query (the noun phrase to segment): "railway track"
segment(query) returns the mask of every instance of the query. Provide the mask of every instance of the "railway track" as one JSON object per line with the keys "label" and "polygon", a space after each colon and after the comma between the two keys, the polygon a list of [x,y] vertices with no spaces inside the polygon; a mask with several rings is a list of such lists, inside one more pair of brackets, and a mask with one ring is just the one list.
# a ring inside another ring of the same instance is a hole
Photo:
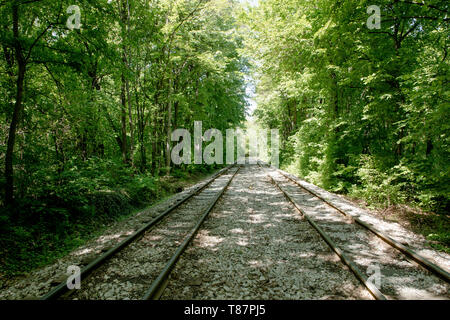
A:
{"label": "railway track", "polygon": [[[119,284],[124,282],[128,284],[123,292],[125,299],[131,297],[135,299],[140,298],[139,292],[143,293],[148,291],[146,285],[154,280],[150,287],[162,292],[166,276],[156,274],[158,269],[177,243],[183,243],[175,250],[175,255],[179,257],[192,239],[211,210],[222,195],[240,168],[232,164],[216,174],[206,182],[178,201],[155,218],[118,244],[81,269],[81,290],[69,290],[65,280],[41,298],[41,300],[64,299],[104,299],[110,297],[101,292],[102,288],[109,288],[109,294],[116,287],[117,291],[121,291],[124,287]],[[117,264],[126,266],[129,274],[125,275],[117,269]],[[132,256],[137,257],[141,252],[141,261],[131,261],[126,259]],[[163,269],[164,273],[168,275],[172,266],[166,265]],[[170,259],[170,264],[173,266],[177,259]],[[155,292],[151,291],[149,298],[155,296]],[[135,285],[129,285],[131,281],[135,281]],[[104,284],[112,283],[112,287]],[[145,298],[149,295],[145,293]]]}
{"label": "railway track", "polygon": [[[375,299],[383,300],[388,299],[436,299],[449,298],[449,273],[445,270],[409,248],[381,232],[371,225],[349,214],[298,182],[288,174],[280,170],[269,172],[262,165],[258,163],[277,187],[320,235],[324,240],[364,285]],[[370,279],[369,274],[378,270],[380,283],[375,286],[374,279]]]}
{"label": "railway track", "polygon": [[[53,299],[160,299],[169,282],[170,275],[183,253],[192,241],[214,207],[242,167],[233,165],[220,171],[205,183],[184,197],[133,234],[82,269],[81,273],[82,285],[80,290],[69,290],[65,281],[41,298],[44,300]],[[287,199],[306,220],[340,259],[353,273],[375,299],[449,299],[449,273],[445,270],[404,245],[379,231],[373,226],[350,214],[305,186],[295,178],[280,170],[274,170],[262,163],[257,164]]]}
{"label": "railway track", "polygon": [[169,283],[161,300],[226,300],[230,299],[247,300],[299,300],[336,299],[340,300],[371,299],[370,295],[366,289],[340,261],[336,254],[330,249],[317,233],[274,186],[267,178],[266,173],[257,166],[249,165],[243,168],[189,247],[180,259],[171,275]]}

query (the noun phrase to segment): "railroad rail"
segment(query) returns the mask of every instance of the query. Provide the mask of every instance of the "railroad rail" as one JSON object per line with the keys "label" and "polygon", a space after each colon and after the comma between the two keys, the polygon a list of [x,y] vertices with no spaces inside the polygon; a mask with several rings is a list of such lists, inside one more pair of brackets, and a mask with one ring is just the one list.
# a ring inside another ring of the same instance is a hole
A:
{"label": "railroad rail", "polygon": [[304,186],[285,172],[281,170],[278,170],[282,175],[309,193],[318,198],[324,202],[329,206],[333,208],[345,216],[351,219],[352,222],[360,225],[366,229],[370,231],[382,240],[400,251],[404,254],[411,258],[418,263],[423,267],[436,275],[450,284],[450,273],[446,271],[442,268],[432,262],[418,253],[390,237],[384,233],[378,230],[373,226],[363,221],[358,217],[350,214],[333,204],[312,190]]}
{"label": "railroad rail", "polygon": [[204,211],[201,217],[195,226],[188,235],[183,242],[177,249],[161,272],[144,295],[142,300],[158,300],[162,295],[168,283],[168,278],[171,272],[182,254],[186,249],[190,243],[197,233],[201,226],[208,216],[211,211],[215,206],[218,201],[223,195],[234,178],[241,168],[240,165],[222,189],[210,203],[209,205]]}
{"label": "railroad rail", "polygon": [[[378,230],[374,227],[355,216],[351,215],[324,198],[312,190],[306,187],[293,178],[287,173],[279,169],[273,168],[285,178],[294,183],[294,184],[320,200],[346,217],[352,224],[356,224],[371,232],[390,246],[397,250],[406,257],[411,259],[421,267],[437,276],[449,284],[449,273],[442,268],[436,265],[413,250],[407,247]],[[288,200],[312,226],[320,235],[330,247],[350,269],[367,289],[375,299],[384,300],[388,298],[363,274],[355,263],[331,238],[311,217],[298,203],[290,194],[283,189],[280,185],[267,171],[263,166],[264,163],[258,161],[258,165],[265,171],[267,175]]]}
{"label": "railroad rail", "polygon": [[[199,194],[209,186],[221,176],[227,172],[232,168],[235,167],[235,163],[219,171],[203,184],[199,186],[182,198],[178,199],[176,203],[172,205],[163,212],[139,229],[112,248],[81,269],[80,274],[81,281],[87,278],[92,272],[96,270],[121,251],[135,241],[144,235],[148,231],[155,226],[171,213],[185,203],[195,196]],[[50,300],[57,299],[69,291],[66,281],[62,281],[62,282],[46,294],[39,299],[41,300]]]}
{"label": "railroad rail", "polygon": [[[234,164],[221,170],[204,183],[178,200],[163,212],[115,246],[81,269],[81,280],[88,283],[94,291],[90,289],[83,293],[86,297],[99,291],[103,296],[102,289],[97,289],[96,281],[103,276],[101,272],[95,272],[95,276],[91,274],[124,249],[133,244],[130,249],[125,250],[125,257],[131,253],[136,254],[142,248],[150,250],[157,249],[157,255],[151,254],[147,260],[147,254],[137,263],[138,268],[149,262],[153,265],[145,280],[132,287],[133,295],[147,301],[160,299],[168,285],[171,272],[202,226],[241,168],[242,166]],[[362,272],[367,266],[367,261],[361,262],[359,258],[360,253],[354,250],[351,245],[359,245],[377,261],[381,260],[379,253],[373,253],[373,240],[381,246],[382,254],[388,251],[391,258],[396,261],[391,270],[400,270],[400,275],[406,275],[407,269],[402,270],[397,264],[405,259],[412,264],[408,266],[413,274],[426,274],[430,283],[439,282],[440,290],[447,288],[435,275],[442,279],[446,284],[450,282],[450,276],[447,271],[416,252],[388,236],[370,224],[362,220],[358,216],[347,212],[337,204],[331,202],[289,174],[259,161],[258,165],[293,206],[298,211],[371,294],[376,300],[384,300],[394,297],[386,287],[378,287]],[[44,300],[67,298],[68,288],[66,282],[62,282],[40,299]],[[116,261],[109,263],[106,268],[118,266],[121,254]],[[322,212],[323,203],[335,210]],[[158,252],[173,253],[170,258]],[[121,270],[126,274],[129,270],[128,266]],[[391,253],[392,248],[401,254]],[[130,272],[134,278],[136,269]],[[344,239],[340,238],[339,234],[345,234]],[[275,170],[270,173],[267,167]],[[89,281],[90,276],[97,279]],[[223,180],[217,178],[226,175]],[[312,201],[312,207],[307,201]],[[374,234],[376,237],[366,235]],[[180,231],[178,224],[182,226]]]}
{"label": "railroad rail", "polygon": [[337,254],[344,264],[346,264],[350,269],[367,289],[375,299],[380,300],[387,300],[386,298],[374,284],[369,281],[367,277],[363,274],[351,259],[337,246],[318,224],[315,223],[298,204],[284,189],[282,189],[278,182],[267,172],[265,168],[258,163],[258,164],[266,173],[273,183],[285,196],[288,200],[295,208],[308,222],[320,235],[335,253]]}

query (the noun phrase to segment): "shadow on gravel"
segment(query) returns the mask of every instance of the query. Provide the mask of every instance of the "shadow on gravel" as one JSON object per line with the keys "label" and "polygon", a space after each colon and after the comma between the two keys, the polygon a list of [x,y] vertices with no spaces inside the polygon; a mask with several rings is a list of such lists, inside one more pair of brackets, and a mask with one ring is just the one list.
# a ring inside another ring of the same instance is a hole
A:
{"label": "shadow on gravel", "polygon": [[341,263],[311,227],[293,208],[279,191],[270,183],[265,174],[255,167],[245,166],[235,179],[198,234],[192,246],[185,253],[172,274],[170,283],[163,297],[165,299],[332,299],[372,299],[365,289]]}

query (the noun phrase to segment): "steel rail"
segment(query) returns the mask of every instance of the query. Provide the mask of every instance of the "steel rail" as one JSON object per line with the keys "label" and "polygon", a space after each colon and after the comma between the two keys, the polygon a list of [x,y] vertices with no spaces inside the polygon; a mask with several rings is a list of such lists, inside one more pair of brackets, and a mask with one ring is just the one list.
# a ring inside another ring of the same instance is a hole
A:
{"label": "steel rail", "polygon": [[360,225],[366,229],[370,231],[382,240],[398,250],[419,264],[426,269],[442,279],[450,284],[450,273],[445,270],[413,250],[409,248],[385,234],[377,229],[372,225],[363,221],[359,218],[348,213],[344,211],[321,196],[315,192],[304,186],[294,179],[287,173],[279,169],[277,169],[282,175],[293,182],[300,187],[321,200],[345,216],[351,219],[352,222]]}
{"label": "steel rail", "polygon": [[[202,191],[218,178],[230,169],[236,165],[234,164],[221,170],[215,174],[205,183],[195,189],[183,198],[176,200],[178,201],[148,223],[129,236],[118,244],[97,258],[86,266],[82,268],[80,275],[81,279],[85,279],[92,272],[97,269],[113,256],[123,249],[152,227],[154,226],[170,213],[184,203]],[[66,281],[62,281],[62,282],[46,294],[39,299],[41,300],[50,300],[59,298],[69,290]]]}
{"label": "steel rail", "polygon": [[182,244],[178,247],[176,251],[157,277],[153,282],[150,287],[147,291],[142,298],[142,300],[158,300],[162,295],[168,283],[168,278],[171,272],[179,259],[197,233],[201,226],[208,216],[210,212],[214,207],[218,201],[225,192],[232,181],[242,166],[239,166],[227,183],[222,189],[214,198],[209,205],[205,210],[202,216],[195,226],[191,231],[185,238]]}
{"label": "steel rail", "polygon": [[352,260],[339,248],[323,230],[320,226],[313,221],[309,216],[286,191],[282,189],[278,182],[269,174],[265,168],[261,166],[258,161],[258,166],[264,170],[266,174],[277,187],[284,195],[294,206],[297,210],[320,235],[334,252],[338,255],[342,262],[347,265],[360,281],[368,290],[373,297],[378,300],[388,300],[373,283],[369,281],[367,277],[363,274]]}

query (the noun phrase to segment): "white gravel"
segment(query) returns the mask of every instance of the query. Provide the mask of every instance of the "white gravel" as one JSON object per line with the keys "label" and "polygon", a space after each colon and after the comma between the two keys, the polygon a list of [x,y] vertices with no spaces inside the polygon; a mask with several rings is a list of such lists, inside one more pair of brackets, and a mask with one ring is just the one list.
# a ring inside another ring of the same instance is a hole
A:
{"label": "white gravel", "polygon": [[191,245],[183,255],[172,273],[169,285],[163,295],[162,299],[372,299],[366,290],[321,239],[318,235],[268,179],[262,170],[254,166],[244,166],[236,177],[209,217]]}
{"label": "white gravel", "polygon": [[448,272],[450,272],[450,255],[444,252],[437,251],[430,247],[429,241],[423,236],[406,229],[396,222],[387,221],[380,218],[368,211],[350,202],[339,195],[331,193],[312,184],[302,180],[295,176],[281,170],[279,170],[295,180],[303,186],[315,192],[338,208],[355,217],[357,217],[361,220],[376,227],[376,229],[382,232],[397,241],[408,246],[415,251],[441,267]]}
{"label": "white gravel", "polygon": [[[236,176],[171,274],[169,284],[162,299],[373,299],[367,290],[277,188],[258,166],[245,165]],[[234,169],[218,179],[202,193],[180,207],[142,237],[110,260],[82,283],[82,289],[74,291],[67,299],[139,299],[146,290],[200,216],[202,210],[232,175]],[[273,176],[303,208],[356,263],[364,273],[369,266],[379,265],[381,273],[381,291],[392,299],[420,299],[449,298],[448,285],[408,260],[400,253],[366,230],[356,225],[339,213],[271,169]],[[179,194],[112,226],[107,232],[54,263],[31,273],[24,277],[7,281],[0,292],[0,299],[30,299],[40,297],[64,279],[68,265],[84,265],[129,235],[204,182],[201,182]],[[290,175],[300,183],[316,192],[336,206],[368,223],[428,258],[445,269],[450,270],[450,255],[430,249],[423,237],[406,230],[396,223],[384,221],[344,199]]]}
{"label": "white gravel", "polygon": [[157,225],[145,233],[142,238],[132,243],[109,260],[84,281],[80,290],[71,291],[70,299],[93,299],[112,300],[140,299],[151,285],[179,246],[198,221],[217,193],[221,191],[237,168],[233,168],[225,174],[217,178],[214,182],[171,213]]}

